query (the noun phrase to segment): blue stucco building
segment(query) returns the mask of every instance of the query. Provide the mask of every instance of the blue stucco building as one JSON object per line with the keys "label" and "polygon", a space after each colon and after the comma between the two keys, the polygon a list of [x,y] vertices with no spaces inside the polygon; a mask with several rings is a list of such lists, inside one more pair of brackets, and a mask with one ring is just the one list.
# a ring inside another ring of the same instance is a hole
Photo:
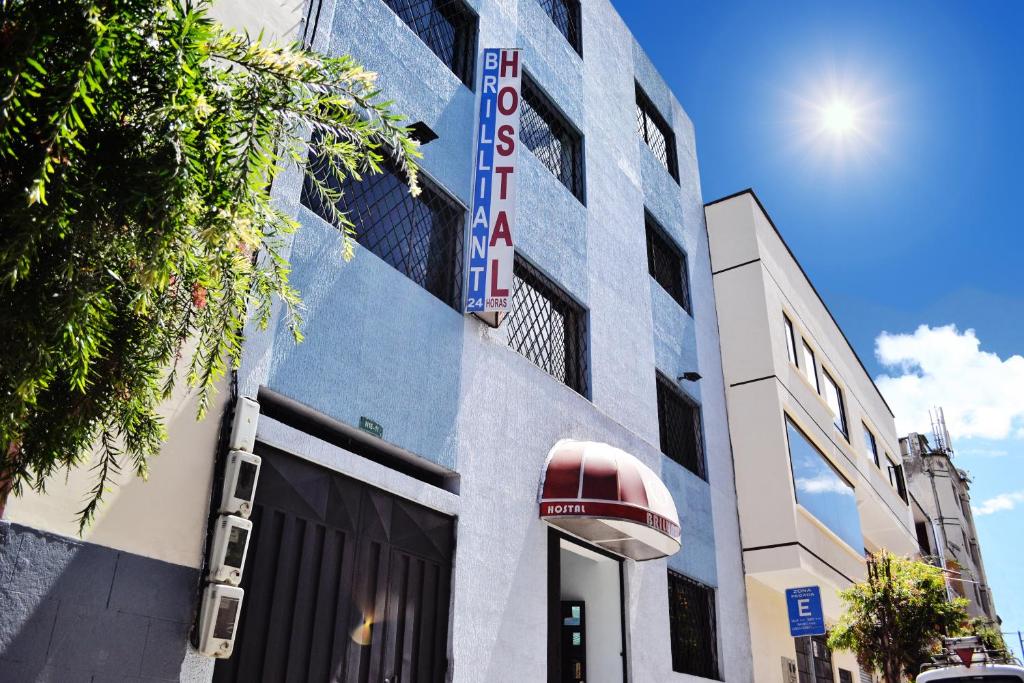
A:
{"label": "blue stucco building", "polygon": [[[378,86],[415,127],[422,144],[423,194],[413,199],[393,172],[342,185],[361,242],[352,261],[342,259],[342,238],[295,172],[279,177],[273,192],[301,224],[285,250],[304,303],[304,342],[296,345],[282,316],[248,336],[236,391],[261,405],[254,452],[263,458],[242,582],[244,593],[232,658],[213,664],[181,640],[181,680],[498,681],[686,681],[698,677],[741,682],[752,678],[734,483],[711,271],[692,122],[608,0],[310,0],[294,33],[325,54],[350,54],[378,75]],[[519,48],[523,74],[512,312],[497,328],[464,313],[466,240],[472,191],[480,52],[493,47]],[[556,476],[578,484],[577,507],[598,503],[639,509],[647,524],[600,514],[542,520],[538,507]],[[659,558],[644,543],[672,525],[649,522],[667,507],[676,516],[679,551]],[[195,586],[166,598],[199,608]],[[207,456],[220,469],[226,448],[218,442]],[[204,547],[206,526],[194,531],[196,548]]]}

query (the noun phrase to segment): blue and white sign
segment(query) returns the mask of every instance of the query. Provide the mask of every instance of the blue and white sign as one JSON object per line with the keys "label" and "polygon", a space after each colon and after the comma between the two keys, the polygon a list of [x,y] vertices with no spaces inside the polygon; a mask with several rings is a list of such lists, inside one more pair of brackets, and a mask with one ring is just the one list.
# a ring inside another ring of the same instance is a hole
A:
{"label": "blue and white sign", "polygon": [[820,589],[817,585],[805,587],[786,589],[786,596],[791,636],[796,637],[818,635],[824,635],[826,631],[823,614]]}
{"label": "blue and white sign", "polygon": [[514,251],[512,233],[515,222],[516,166],[519,140],[521,87],[520,50],[490,48],[483,51],[479,114],[474,161],[474,179],[472,201],[472,216],[467,273],[467,294],[465,312],[479,314],[494,314],[493,325],[510,309],[513,280]]}

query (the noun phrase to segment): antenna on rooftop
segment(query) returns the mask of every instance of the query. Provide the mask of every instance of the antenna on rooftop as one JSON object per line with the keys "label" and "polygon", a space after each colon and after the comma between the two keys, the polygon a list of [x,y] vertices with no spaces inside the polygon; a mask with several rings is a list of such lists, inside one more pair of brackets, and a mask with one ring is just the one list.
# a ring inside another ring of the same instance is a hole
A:
{"label": "antenna on rooftop", "polygon": [[935,450],[944,452],[951,456],[953,452],[949,435],[946,425],[943,409],[939,406],[929,410],[929,414],[931,422],[934,442],[935,442]]}

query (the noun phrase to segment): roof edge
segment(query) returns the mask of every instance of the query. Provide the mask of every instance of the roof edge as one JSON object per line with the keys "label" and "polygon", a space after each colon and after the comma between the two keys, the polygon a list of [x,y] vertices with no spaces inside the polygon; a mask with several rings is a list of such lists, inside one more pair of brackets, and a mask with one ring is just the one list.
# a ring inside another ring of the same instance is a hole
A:
{"label": "roof edge", "polygon": [[832,312],[786,241],[770,215],[752,188],[748,187],[732,194],[704,203],[704,208],[748,194],[754,201],[773,229],[794,262],[831,319],[880,398],[891,416],[895,419],[895,414],[875,382],[855,348],[848,338]]}

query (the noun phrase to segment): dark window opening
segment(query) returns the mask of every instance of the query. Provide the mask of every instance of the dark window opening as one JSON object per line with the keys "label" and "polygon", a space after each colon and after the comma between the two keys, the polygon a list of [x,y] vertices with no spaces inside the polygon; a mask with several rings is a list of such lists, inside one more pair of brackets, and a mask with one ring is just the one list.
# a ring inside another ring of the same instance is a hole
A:
{"label": "dark window opening", "polygon": [[808,636],[794,638],[796,649],[799,683],[834,683],[834,677],[832,665],[832,654],[826,643],[826,636]]}
{"label": "dark window opening", "polygon": [[582,57],[581,35],[580,28],[581,24],[579,0],[537,0],[541,6],[558,29],[577,53]]}
{"label": "dark window opening", "polygon": [[638,133],[662,165],[678,184],[679,179],[675,139],[671,128],[657,110],[652,102],[637,84],[636,89],[636,112]]}
{"label": "dark window opening", "polygon": [[662,288],[687,312],[691,313],[688,281],[686,256],[670,239],[650,215],[645,212],[645,217],[649,273]]}
{"label": "dark window opening", "polygon": [[895,464],[890,461],[889,468],[889,472],[891,484],[895,487],[899,496],[905,503],[909,503],[908,496],[903,468],[902,464]]}
{"label": "dark window opening", "polygon": [[507,320],[509,346],[558,380],[582,395],[587,396],[587,378],[585,316],[584,309],[535,268],[517,256],[514,268],[514,286],[512,308]]}
{"label": "dark window opening", "polygon": [[707,479],[704,455],[700,408],[688,399],[667,379],[659,374],[657,378],[657,402],[659,425],[660,448],[663,453],[702,479]]}
{"label": "dark window opening", "polygon": [[472,89],[474,76],[478,18],[462,0],[384,0],[387,5],[414,31],[427,46],[466,86]]}
{"label": "dark window opening", "polygon": [[668,574],[669,608],[672,666],[674,671],[712,679],[719,679],[715,597],[713,589],[669,569]]}
{"label": "dark window opening", "polygon": [[560,113],[547,97],[525,74],[522,80],[522,100],[520,136],[523,142],[543,165],[578,199],[583,203],[583,138]]}
{"label": "dark window opening", "polygon": [[[327,162],[314,156],[311,151],[311,167],[318,180],[340,196],[335,204],[336,210],[346,215],[353,225],[357,242],[441,300],[458,310],[461,306],[462,252],[465,210],[444,191],[421,174],[420,178],[421,194],[417,197],[412,196],[401,174],[388,163],[382,164],[382,173],[364,174],[361,182],[349,176],[339,181]],[[313,181],[306,177],[301,198],[302,204],[340,229],[333,212],[313,186]]]}

